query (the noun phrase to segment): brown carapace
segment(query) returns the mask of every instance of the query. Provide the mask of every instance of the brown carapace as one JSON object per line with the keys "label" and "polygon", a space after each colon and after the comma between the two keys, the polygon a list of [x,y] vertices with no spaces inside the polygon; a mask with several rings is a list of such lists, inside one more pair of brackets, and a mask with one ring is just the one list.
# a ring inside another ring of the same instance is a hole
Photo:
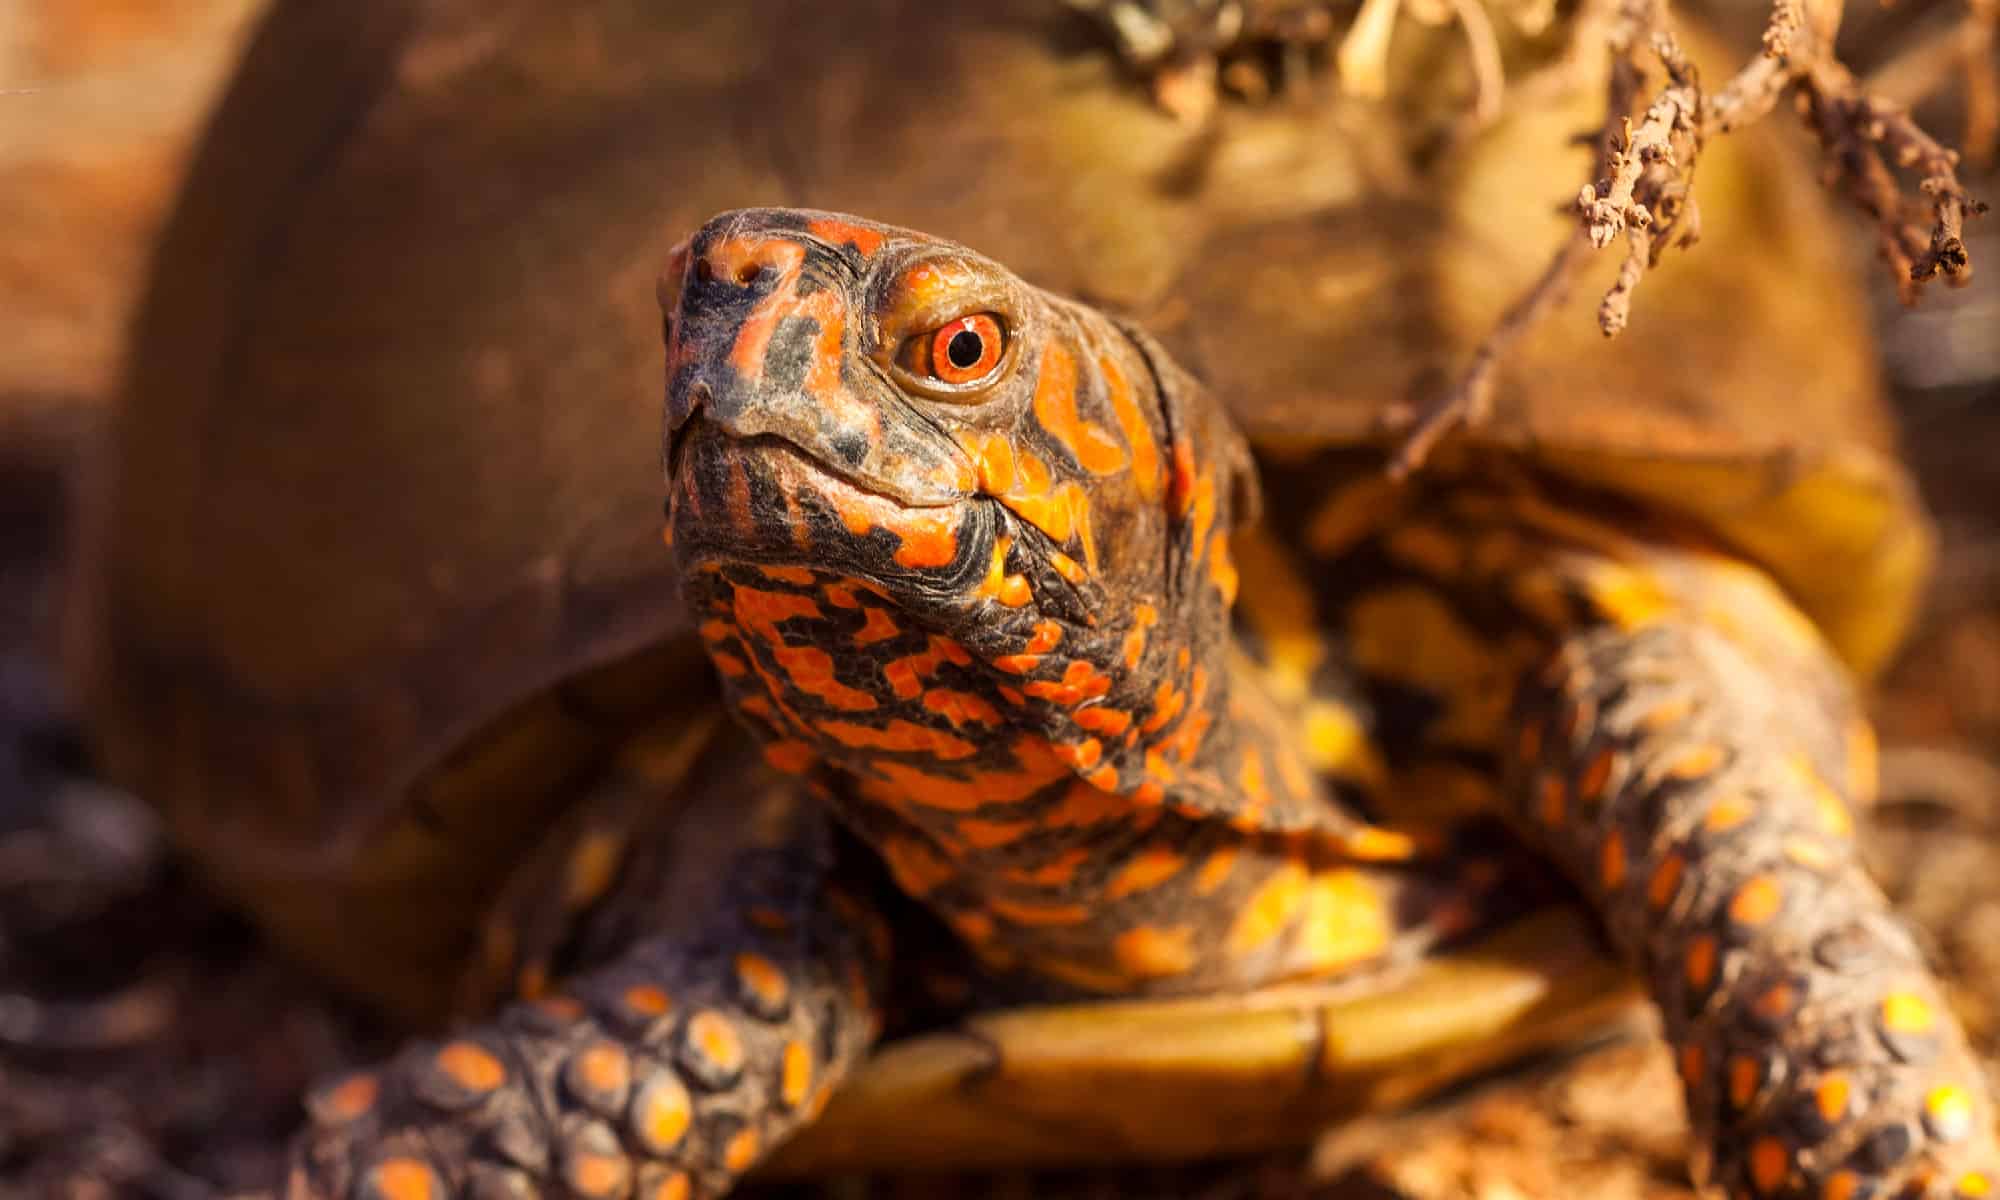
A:
{"label": "brown carapace", "polygon": [[323,1093],[291,1182],[297,1195],[717,1195],[819,1109],[877,1035],[903,938],[883,876],[936,915],[976,963],[975,991],[1013,1001],[1156,995],[1240,997],[1281,984],[1347,981],[1464,934],[1540,883],[1523,845],[1559,863],[1652,991],[1678,1050],[1707,1175],[1734,1197],[1985,1197],[2000,1181],[1991,1104],[1933,978],[1857,862],[1848,810],[1873,787],[1872,742],[1839,662],[1778,586],[1699,525],[1602,492],[1493,447],[1446,454],[1416,482],[1389,484],[1380,452],[1352,446],[1287,451],[1258,468],[1225,410],[1136,328],[1029,286],[965,247],[853,218],[787,209],[718,216],[678,249],[666,272],[668,537],[707,655],[750,742],[724,737],[694,756],[638,740],[622,762],[624,796],[685,802],[757,831],[692,912],[666,852],[634,851],[573,959],[588,965],[441,1047],[429,1045]]}

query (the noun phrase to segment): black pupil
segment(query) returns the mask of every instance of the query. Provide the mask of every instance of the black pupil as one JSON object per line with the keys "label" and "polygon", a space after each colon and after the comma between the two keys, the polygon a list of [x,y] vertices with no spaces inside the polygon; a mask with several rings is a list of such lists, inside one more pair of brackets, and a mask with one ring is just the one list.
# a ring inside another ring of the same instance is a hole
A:
{"label": "black pupil", "polygon": [[962,370],[970,368],[978,362],[982,356],[984,347],[982,335],[971,329],[962,329],[950,339],[946,349],[947,357],[954,367]]}

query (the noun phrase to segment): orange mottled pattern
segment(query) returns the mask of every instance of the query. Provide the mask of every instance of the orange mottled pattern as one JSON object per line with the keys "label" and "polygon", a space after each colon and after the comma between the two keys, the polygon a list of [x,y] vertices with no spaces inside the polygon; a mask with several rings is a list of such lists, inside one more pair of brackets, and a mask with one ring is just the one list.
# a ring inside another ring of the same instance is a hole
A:
{"label": "orange mottled pattern", "polygon": [[1702,531],[1520,469],[1461,459],[1397,489],[1382,489],[1377,462],[1361,452],[1332,452],[1273,474],[1276,491],[1353,484],[1279,519],[1311,555],[1312,623],[1340,634],[1381,719],[1375,729],[1401,789],[1472,790],[1475,802],[1509,809],[1527,841],[1557,860],[1593,900],[1615,942],[1650,983],[1673,1041],[1707,1177],[1731,1197],[1979,1197],[2000,1184],[1992,1102],[1938,983],[1859,859],[1851,810],[1873,791],[1874,739],[1846,675],[1808,621],[1769,578]]}
{"label": "orange mottled pattern", "polygon": [[1304,763],[1292,721],[1232,667],[1229,610],[1238,582],[1227,539],[1244,451],[1218,408],[1134,337],[1094,311],[1042,294],[964,249],[844,217],[759,210],[717,218],[675,259],[669,360],[670,540],[683,565],[688,598],[738,716],[758,734],[770,766],[822,782],[843,819],[879,852],[896,884],[934,909],[992,970],[1039,979],[1045,988],[1094,992],[1194,991],[1334,972],[1380,959],[1425,909],[1417,883],[1393,866],[1361,862],[1350,852],[1360,821]]}

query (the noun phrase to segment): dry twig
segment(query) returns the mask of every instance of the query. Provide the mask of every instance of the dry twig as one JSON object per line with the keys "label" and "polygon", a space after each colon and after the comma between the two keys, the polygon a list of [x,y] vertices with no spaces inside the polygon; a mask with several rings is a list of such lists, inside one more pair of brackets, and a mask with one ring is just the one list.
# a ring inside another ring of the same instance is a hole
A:
{"label": "dry twig", "polygon": [[[1964,220],[1985,210],[1967,194],[1958,176],[1958,156],[1918,127],[1903,107],[1873,93],[1833,56],[1844,0],[1773,0],[1759,54],[1714,92],[1707,94],[1667,28],[1664,0],[1622,0],[1605,36],[1612,54],[1612,80],[1595,182],[1580,190],[1576,205],[1583,238],[1601,250],[1622,234],[1628,245],[1619,273],[1598,308],[1599,327],[1610,337],[1626,328],[1637,286],[1667,247],[1692,245],[1701,226],[1691,181],[1695,163],[1706,140],[1732,132],[1768,114],[1788,95],[1821,143],[1835,181],[1876,224],[1878,245],[1906,303],[1914,301],[1923,283],[1940,275],[1956,286],[1969,281],[1971,267],[1963,236]],[[1392,476],[1414,470],[1445,432],[1485,418],[1497,363],[1564,291],[1583,257],[1573,236],[1484,341],[1453,388],[1419,416],[1389,465]],[[2000,70],[1991,62],[2000,0],[1967,0],[1971,10],[1959,38],[1968,93],[1968,132],[1987,137],[2000,125]],[[1642,76],[1638,54],[1649,47],[1665,70],[1666,81],[1634,127],[1630,116]],[[1916,197],[1909,195],[1897,172],[1914,173]]]}

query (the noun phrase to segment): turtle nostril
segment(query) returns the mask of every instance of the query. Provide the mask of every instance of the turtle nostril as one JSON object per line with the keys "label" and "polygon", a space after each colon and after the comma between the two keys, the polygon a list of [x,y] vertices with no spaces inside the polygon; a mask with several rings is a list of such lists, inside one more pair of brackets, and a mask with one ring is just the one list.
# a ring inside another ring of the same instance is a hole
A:
{"label": "turtle nostril", "polygon": [[712,263],[708,258],[704,257],[697,260],[695,264],[694,273],[696,280],[703,283],[710,282],[714,277],[714,268]]}
{"label": "turtle nostril", "polygon": [[763,275],[765,268],[763,264],[754,262],[747,262],[738,267],[736,274],[736,282],[740,285],[747,287],[755,283]]}

